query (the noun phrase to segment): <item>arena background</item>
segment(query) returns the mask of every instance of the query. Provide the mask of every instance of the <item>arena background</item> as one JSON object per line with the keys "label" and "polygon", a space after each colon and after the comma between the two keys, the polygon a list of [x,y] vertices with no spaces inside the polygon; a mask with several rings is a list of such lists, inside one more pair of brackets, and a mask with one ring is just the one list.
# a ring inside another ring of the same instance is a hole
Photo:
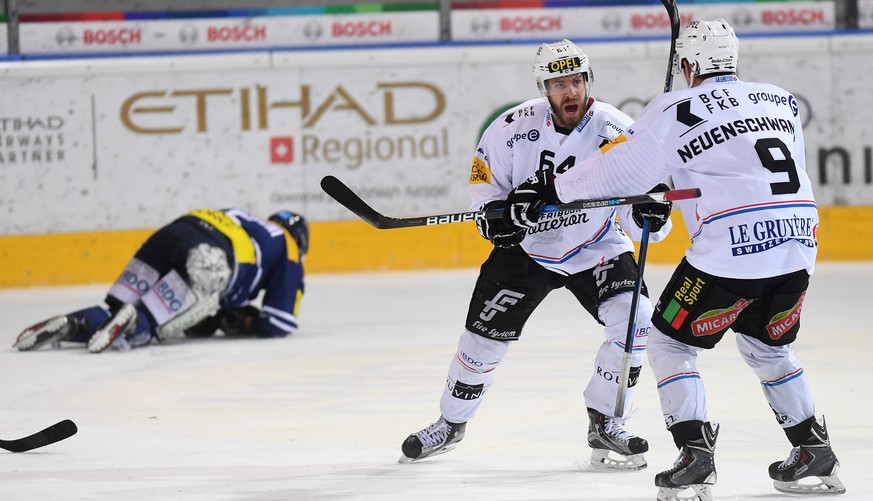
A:
{"label": "arena background", "polygon": [[[537,95],[529,67],[538,43],[571,37],[589,53],[596,76],[593,94],[634,116],[662,89],[669,43],[668,28],[660,1],[392,2],[368,4],[328,1],[318,3],[198,1],[182,2],[104,1],[5,1],[0,32],[0,215],[0,287],[110,282],[152,230],[193,208],[236,206],[264,215],[285,207],[304,213],[311,223],[312,247],[306,263],[310,273],[477,267],[491,247],[469,223],[388,231],[373,230],[321,192],[318,181],[328,173],[343,179],[376,208],[389,215],[410,216],[467,210],[466,186],[472,152],[483,126],[500,110]],[[873,0],[802,2],[680,2],[682,19],[724,17],[733,23],[741,40],[740,78],[775,82],[796,95],[805,126],[807,164],[821,209],[820,260],[873,260],[873,128],[867,118],[873,81]],[[680,217],[673,217],[676,228],[668,241],[651,246],[650,262],[676,263],[689,242]]]}

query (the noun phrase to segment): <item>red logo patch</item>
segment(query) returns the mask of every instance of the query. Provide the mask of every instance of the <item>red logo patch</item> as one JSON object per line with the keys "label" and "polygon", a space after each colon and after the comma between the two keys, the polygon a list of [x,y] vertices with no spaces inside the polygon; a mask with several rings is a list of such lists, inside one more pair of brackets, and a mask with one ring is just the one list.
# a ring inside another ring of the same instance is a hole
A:
{"label": "red logo patch", "polygon": [[289,136],[283,136],[281,137],[272,137],[270,140],[270,160],[272,164],[281,163],[293,163],[293,138]]}
{"label": "red logo patch", "polygon": [[806,292],[804,292],[800,297],[797,303],[788,311],[778,313],[772,318],[766,327],[766,329],[771,339],[778,339],[787,332],[799,321],[802,309],[802,305]]}

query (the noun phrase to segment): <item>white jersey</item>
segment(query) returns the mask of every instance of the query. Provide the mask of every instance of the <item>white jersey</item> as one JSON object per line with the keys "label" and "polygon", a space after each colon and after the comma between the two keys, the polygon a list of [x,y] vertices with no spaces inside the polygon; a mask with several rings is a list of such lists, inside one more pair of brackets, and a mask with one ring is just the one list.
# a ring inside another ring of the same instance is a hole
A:
{"label": "white jersey", "polygon": [[647,191],[666,176],[672,176],[676,188],[701,188],[702,197],[678,202],[693,242],[685,255],[692,266],[713,275],[731,278],[760,278],[776,276],[804,269],[812,274],[817,251],[816,232],[819,221],[816,205],[806,170],[804,143],[796,98],[775,85],[743,82],[731,75],[709,78],[697,87],[664,94],[653,100],[623,136],[556,180],[556,190],[561,200],[628,195]]}
{"label": "white jersey", "polygon": [[[496,200],[505,200],[509,192],[540,168],[561,174],[618,136],[632,121],[628,116],[610,105],[590,99],[589,109],[580,124],[567,135],[556,132],[546,100],[539,98],[527,101],[507,111],[489,125],[479,142],[474,158],[470,182],[471,210],[480,210],[485,203]],[[521,246],[533,260],[551,271],[565,275],[573,274],[592,268],[600,262],[633,250],[633,244],[616,221],[616,213],[627,230],[638,240],[641,231],[631,219],[631,206],[623,206],[619,209],[609,208],[543,214],[536,229],[529,229]],[[669,232],[669,223],[657,233],[653,233],[651,239],[657,241]]]}

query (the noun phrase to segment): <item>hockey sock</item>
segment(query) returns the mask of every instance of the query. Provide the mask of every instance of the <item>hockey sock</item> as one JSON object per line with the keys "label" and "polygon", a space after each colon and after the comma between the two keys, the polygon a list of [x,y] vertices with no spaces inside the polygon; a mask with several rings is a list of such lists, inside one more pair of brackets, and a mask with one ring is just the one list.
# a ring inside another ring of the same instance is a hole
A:
{"label": "hockey sock", "polygon": [[447,383],[440,401],[441,413],[446,420],[453,423],[465,423],[474,416],[480,405],[484,394],[493,383],[493,373],[508,351],[509,346],[508,342],[494,340],[477,335],[465,330],[459,340],[458,349],[451,362],[447,378]]}

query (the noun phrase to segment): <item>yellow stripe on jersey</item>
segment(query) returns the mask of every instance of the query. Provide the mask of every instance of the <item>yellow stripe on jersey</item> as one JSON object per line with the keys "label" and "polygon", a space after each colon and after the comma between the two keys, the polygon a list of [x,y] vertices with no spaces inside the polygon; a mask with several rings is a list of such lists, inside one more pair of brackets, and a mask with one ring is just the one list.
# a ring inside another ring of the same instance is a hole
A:
{"label": "yellow stripe on jersey", "polygon": [[[297,242],[293,239],[289,233],[285,228],[281,228],[285,238],[287,254],[287,259],[292,262],[300,262],[300,255],[299,248]],[[278,225],[270,220],[271,223]]]}
{"label": "yellow stripe on jersey", "polygon": [[239,263],[255,264],[256,260],[255,249],[251,239],[242,227],[232,218],[223,212],[217,210],[207,209],[200,209],[189,212],[189,215],[199,218],[216,228],[230,240],[233,248],[235,261]]}
{"label": "yellow stripe on jersey", "polygon": [[293,314],[295,317],[299,316],[299,310],[301,302],[302,299],[304,294],[303,291],[298,289],[297,292],[293,309]]}
{"label": "yellow stripe on jersey", "polygon": [[620,134],[620,135],[600,148],[601,153],[604,154],[610,149],[618,144],[628,141],[624,134]]}
{"label": "yellow stripe on jersey", "polygon": [[477,184],[490,183],[491,173],[489,166],[482,160],[477,157],[474,157],[470,179],[470,184]]}

